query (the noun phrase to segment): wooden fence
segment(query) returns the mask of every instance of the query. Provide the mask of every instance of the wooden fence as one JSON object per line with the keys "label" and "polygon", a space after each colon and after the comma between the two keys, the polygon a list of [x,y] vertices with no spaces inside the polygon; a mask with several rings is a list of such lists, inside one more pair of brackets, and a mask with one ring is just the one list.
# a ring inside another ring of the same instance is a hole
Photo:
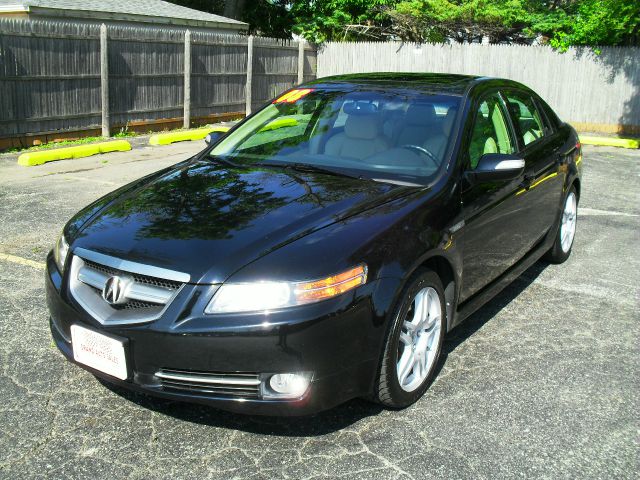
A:
{"label": "wooden fence", "polygon": [[537,92],[554,108],[561,118],[571,123],[580,130],[640,134],[640,47],[602,47],[599,54],[587,48],[572,49],[565,53],[560,53],[548,47],[536,46],[463,44],[406,44],[393,42],[383,43],[356,42],[350,43],[340,42],[324,44],[318,53],[318,77],[337,74],[378,71],[439,72],[480,75],[513,79],[528,85]]}
{"label": "wooden fence", "polygon": [[24,139],[30,136],[65,132],[94,131],[109,135],[128,125],[164,125],[187,126],[231,116],[241,116],[286,89],[300,82],[315,78],[316,48],[303,42],[210,33],[202,30],[190,32],[182,29],[105,26],[67,22],[9,20],[0,18],[0,139]]}
{"label": "wooden fence", "polygon": [[28,144],[35,138],[51,139],[82,134],[112,134],[125,127],[145,130],[205,123],[244,115],[287,88],[317,76],[368,71],[413,71],[463,73],[511,78],[529,85],[548,101],[561,117],[581,130],[640,133],[640,48],[602,48],[599,55],[588,49],[575,49],[562,54],[545,47],[464,44],[447,45],[388,43],[327,43],[318,51],[310,44],[265,38],[210,33],[202,29],[189,32],[178,28],[149,28],[52,21],[32,21],[0,19],[0,149],[13,145]]}

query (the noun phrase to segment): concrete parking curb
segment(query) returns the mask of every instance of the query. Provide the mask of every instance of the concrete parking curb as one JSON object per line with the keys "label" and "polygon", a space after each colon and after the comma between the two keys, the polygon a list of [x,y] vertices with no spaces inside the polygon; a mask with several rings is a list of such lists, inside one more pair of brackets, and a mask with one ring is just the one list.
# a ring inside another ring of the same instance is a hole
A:
{"label": "concrete parking curb", "polygon": [[226,132],[232,127],[224,126],[213,126],[215,127],[210,127],[172,132],[164,133],[153,135],[149,139],[149,144],[158,146],[161,145],[168,145],[176,142],[198,140],[203,140],[206,136],[208,134],[212,132]]}
{"label": "concrete parking curb", "polygon": [[594,136],[584,135],[579,136],[581,143],[586,145],[607,146],[618,147],[623,148],[636,149],[640,148],[640,140],[636,139],[623,138],[607,137]]}
{"label": "concrete parking curb", "polygon": [[131,144],[125,140],[117,140],[113,141],[105,142],[48,150],[31,152],[21,154],[18,158],[18,164],[24,166],[34,166],[57,160],[69,159],[86,157],[98,154],[120,151],[126,151],[131,150]]}

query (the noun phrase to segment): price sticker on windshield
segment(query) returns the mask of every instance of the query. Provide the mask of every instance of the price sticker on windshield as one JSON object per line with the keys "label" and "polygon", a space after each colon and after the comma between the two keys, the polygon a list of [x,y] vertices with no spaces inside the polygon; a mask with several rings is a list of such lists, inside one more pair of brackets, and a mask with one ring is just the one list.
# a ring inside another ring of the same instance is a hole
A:
{"label": "price sticker on windshield", "polygon": [[315,89],[311,89],[305,88],[307,89],[295,89],[288,92],[273,101],[274,104],[281,103],[294,103],[296,102],[313,91]]}

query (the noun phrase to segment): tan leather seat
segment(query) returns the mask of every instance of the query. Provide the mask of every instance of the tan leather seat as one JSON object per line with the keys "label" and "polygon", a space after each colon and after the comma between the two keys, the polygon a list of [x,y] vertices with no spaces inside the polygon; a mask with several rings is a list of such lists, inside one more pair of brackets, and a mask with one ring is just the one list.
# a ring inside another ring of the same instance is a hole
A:
{"label": "tan leather seat", "polygon": [[386,137],[382,136],[379,115],[371,114],[366,115],[350,115],[345,122],[344,132],[331,137],[328,141],[325,147],[325,154],[341,157],[345,157],[360,160],[385,150],[389,149],[390,145]]}
{"label": "tan leather seat", "polygon": [[440,132],[437,132],[432,135],[424,142],[423,146],[439,159],[442,160],[444,155],[451,132],[457,111],[455,108],[449,108],[442,124],[442,128]]}
{"label": "tan leather seat", "polygon": [[537,131],[532,130],[530,130],[525,133],[523,137],[524,145],[527,145],[537,140],[540,136]]}
{"label": "tan leather seat", "polygon": [[411,104],[408,109],[398,131],[394,144],[398,146],[409,145],[423,145],[426,139],[441,129],[437,125],[438,121],[434,106],[431,104]]}

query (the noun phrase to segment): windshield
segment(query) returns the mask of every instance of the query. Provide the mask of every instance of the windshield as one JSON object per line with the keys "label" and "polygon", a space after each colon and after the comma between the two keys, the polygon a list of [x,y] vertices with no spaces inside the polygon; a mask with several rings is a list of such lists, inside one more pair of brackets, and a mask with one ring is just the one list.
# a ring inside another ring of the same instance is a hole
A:
{"label": "windshield", "polygon": [[443,163],[460,99],[450,95],[431,95],[407,90],[357,91],[315,90],[310,88],[292,90],[268,105],[226,137],[210,152],[211,156],[241,164],[256,164],[312,168],[382,181],[405,182],[423,185],[437,173]]}

